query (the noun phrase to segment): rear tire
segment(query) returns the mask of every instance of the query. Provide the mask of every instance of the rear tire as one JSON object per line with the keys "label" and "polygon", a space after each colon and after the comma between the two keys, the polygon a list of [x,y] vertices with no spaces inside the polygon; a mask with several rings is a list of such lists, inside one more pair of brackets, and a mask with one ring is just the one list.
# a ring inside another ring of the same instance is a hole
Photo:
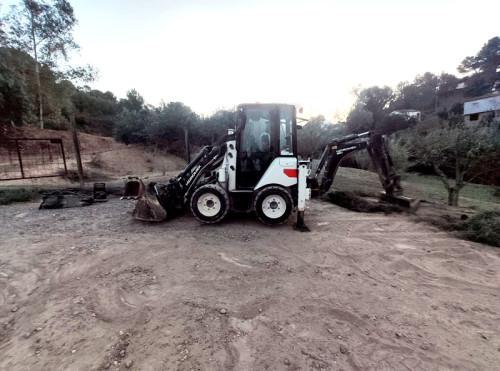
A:
{"label": "rear tire", "polygon": [[209,184],[200,187],[192,195],[190,204],[192,212],[197,219],[203,223],[207,223],[210,224],[219,222],[225,217],[229,210],[229,198],[226,190],[219,186],[214,184]]}
{"label": "rear tire", "polygon": [[284,223],[289,218],[293,211],[293,205],[292,198],[289,192],[282,187],[276,186],[270,186],[263,189],[256,195],[254,203],[254,209],[259,219],[264,223],[270,225],[275,225]]}

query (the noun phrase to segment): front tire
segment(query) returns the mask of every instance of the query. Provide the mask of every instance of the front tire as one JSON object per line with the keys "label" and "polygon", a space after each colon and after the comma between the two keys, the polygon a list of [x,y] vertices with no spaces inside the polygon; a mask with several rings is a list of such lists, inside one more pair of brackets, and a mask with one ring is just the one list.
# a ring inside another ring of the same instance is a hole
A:
{"label": "front tire", "polygon": [[226,190],[219,186],[214,184],[207,184],[197,189],[192,195],[190,204],[192,212],[197,219],[203,223],[211,224],[219,222],[225,217],[229,210],[229,198]]}
{"label": "front tire", "polygon": [[270,186],[263,189],[256,195],[254,203],[254,209],[258,218],[265,224],[274,225],[281,224],[289,218],[293,211],[293,206],[292,197],[286,189],[278,186]]}

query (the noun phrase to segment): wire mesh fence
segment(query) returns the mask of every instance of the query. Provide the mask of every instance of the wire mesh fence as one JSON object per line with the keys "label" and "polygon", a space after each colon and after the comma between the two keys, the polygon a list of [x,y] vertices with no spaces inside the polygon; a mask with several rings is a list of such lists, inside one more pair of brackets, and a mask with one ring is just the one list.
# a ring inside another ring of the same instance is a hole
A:
{"label": "wire mesh fence", "polygon": [[27,179],[31,179],[47,177],[57,177],[67,175],[67,167],[63,141],[61,138],[24,138],[6,139],[4,138],[0,140],[0,181],[6,180]]}

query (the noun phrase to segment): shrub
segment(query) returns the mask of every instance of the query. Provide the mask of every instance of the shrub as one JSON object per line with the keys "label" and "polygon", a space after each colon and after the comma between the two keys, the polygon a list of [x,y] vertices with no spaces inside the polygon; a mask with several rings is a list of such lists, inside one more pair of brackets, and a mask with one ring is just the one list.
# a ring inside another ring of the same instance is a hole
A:
{"label": "shrub", "polygon": [[21,202],[32,201],[41,198],[39,191],[34,189],[30,190],[23,188],[9,188],[7,189],[0,189],[0,205],[6,205],[11,204],[17,202]]}
{"label": "shrub", "polygon": [[472,241],[488,244],[494,246],[500,246],[500,213],[495,211],[484,211],[486,212],[481,212],[475,215],[468,220],[462,223],[459,227],[460,232],[459,233],[461,237]]}

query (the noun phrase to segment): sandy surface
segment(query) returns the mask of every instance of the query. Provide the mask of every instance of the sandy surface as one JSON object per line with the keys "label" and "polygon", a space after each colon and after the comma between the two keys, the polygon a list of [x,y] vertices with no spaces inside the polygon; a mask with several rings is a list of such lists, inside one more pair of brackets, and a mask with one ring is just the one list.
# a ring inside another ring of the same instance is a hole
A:
{"label": "sandy surface", "polygon": [[270,228],[247,216],[233,216],[218,225],[203,226],[189,214],[161,224],[147,224],[134,221],[130,214],[134,202],[113,200],[83,208],[39,211],[37,202],[0,207],[0,370],[50,370],[128,369],[145,370],[300,370],[317,369],[338,370],[367,369],[425,370],[437,369],[492,370],[500,366],[500,250],[456,239],[425,224],[417,224],[404,215],[358,214],[324,202],[312,201],[305,218],[313,232],[303,233],[293,231],[290,224]]}

